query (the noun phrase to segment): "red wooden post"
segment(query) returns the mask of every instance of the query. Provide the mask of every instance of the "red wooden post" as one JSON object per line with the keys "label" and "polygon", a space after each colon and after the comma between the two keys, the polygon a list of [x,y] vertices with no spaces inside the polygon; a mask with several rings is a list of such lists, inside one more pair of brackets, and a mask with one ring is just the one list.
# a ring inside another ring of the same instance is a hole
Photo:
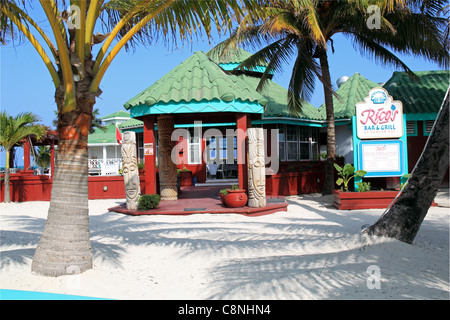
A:
{"label": "red wooden post", "polygon": [[154,131],[154,124],[155,120],[154,116],[147,116],[143,118],[144,126],[144,150],[145,172],[145,194],[156,194],[157,190],[156,181],[156,143]]}
{"label": "red wooden post", "polygon": [[247,114],[236,113],[237,133],[237,154],[238,170],[239,188],[247,190],[248,184],[247,159]]}
{"label": "red wooden post", "polygon": [[24,170],[28,170],[30,166],[30,145],[28,137],[26,137],[25,140],[24,144],[23,142],[24,160]]}

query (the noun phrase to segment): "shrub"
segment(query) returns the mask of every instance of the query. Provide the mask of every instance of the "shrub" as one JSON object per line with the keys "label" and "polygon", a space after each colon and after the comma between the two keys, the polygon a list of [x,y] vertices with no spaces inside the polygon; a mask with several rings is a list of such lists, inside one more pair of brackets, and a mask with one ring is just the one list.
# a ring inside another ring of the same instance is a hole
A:
{"label": "shrub", "polygon": [[351,179],[357,176],[359,177],[363,177],[367,172],[363,170],[359,170],[355,171],[355,167],[352,164],[348,163],[343,166],[345,167],[340,167],[338,164],[334,163],[334,167],[335,167],[338,173],[339,178],[336,182],[337,185],[341,186],[341,190],[349,191],[348,186],[349,183]]}
{"label": "shrub", "polygon": [[371,186],[370,182],[360,182],[355,184],[358,186],[358,192],[365,192],[370,191],[371,187]]}
{"label": "shrub", "polygon": [[147,210],[157,208],[159,204],[161,199],[160,195],[156,194],[145,194],[140,197],[138,201],[138,209],[141,210]]}

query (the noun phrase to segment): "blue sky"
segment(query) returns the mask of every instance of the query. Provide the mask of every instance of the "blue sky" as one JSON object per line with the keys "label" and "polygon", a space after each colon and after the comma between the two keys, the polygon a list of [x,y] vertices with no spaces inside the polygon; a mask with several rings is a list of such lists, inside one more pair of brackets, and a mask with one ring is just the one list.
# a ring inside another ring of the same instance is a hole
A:
{"label": "blue sky", "polygon": [[[195,52],[201,50],[205,52],[225,38],[216,36],[210,45],[207,40],[194,40],[193,44],[177,48],[168,48],[162,43],[149,47],[140,46],[134,51],[130,52],[122,51],[115,59],[103,79],[100,87],[103,93],[97,100],[95,107],[99,109],[101,117],[120,110],[124,110],[123,104],[156,81],[161,77]],[[15,115],[21,112],[31,111],[40,116],[44,124],[51,126],[56,108],[54,100],[54,90],[51,78],[44,64],[32,46],[26,40],[24,43],[14,46],[10,44],[0,47],[1,62],[0,69],[1,73],[0,82],[0,110],[6,110],[8,114]],[[368,79],[375,82],[386,82],[396,70],[389,66],[382,65],[372,59],[361,56],[360,52],[354,49],[351,41],[343,36],[337,34],[334,38],[334,54],[329,51],[329,60],[331,76],[333,83],[341,76],[350,76],[357,72]],[[438,65],[421,59],[408,56],[398,56],[414,71],[437,70],[441,69]],[[281,72],[276,73],[274,81],[287,88],[289,81],[292,63],[285,66]],[[322,86],[317,79],[315,92],[310,102],[314,106],[318,107],[324,102]],[[0,156],[0,166],[4,166],[4,152]]]}

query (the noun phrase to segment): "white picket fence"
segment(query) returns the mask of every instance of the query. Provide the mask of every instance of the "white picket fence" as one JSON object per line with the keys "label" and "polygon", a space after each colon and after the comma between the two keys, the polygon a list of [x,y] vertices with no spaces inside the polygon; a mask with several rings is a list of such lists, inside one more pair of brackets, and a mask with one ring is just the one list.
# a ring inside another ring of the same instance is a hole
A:
{"label": "white picket fence", "polygon": [[120,170],[122,166],[122,159],[120,158],[111,158],[106,160],[100,159],[89,159],[89,174],[92,175],[118,175]]}

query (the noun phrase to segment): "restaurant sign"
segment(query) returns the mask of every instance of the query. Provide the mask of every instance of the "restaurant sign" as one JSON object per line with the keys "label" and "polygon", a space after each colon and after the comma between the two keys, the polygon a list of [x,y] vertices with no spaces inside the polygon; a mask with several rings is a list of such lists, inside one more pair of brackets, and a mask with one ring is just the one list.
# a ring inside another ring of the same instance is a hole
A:
{"label": "restaurant sign", "polygon": [[357,135],[359,139],[375,139],[398,138],[403,137],[403,110],[401,101],[394,101],[393,99],[384,88],[377,87],[371,90],[363,102],[356,103],[356,117]]}

